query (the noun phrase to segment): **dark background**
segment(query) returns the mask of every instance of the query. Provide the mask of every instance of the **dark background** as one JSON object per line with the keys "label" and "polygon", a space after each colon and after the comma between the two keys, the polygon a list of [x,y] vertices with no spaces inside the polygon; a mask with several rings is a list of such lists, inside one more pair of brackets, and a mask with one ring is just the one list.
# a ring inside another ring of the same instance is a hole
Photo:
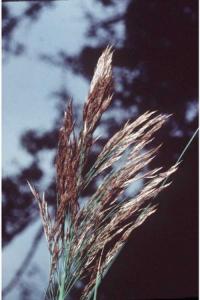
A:
{"label": "dark background", "polygon": [[[90,29],[85,36],[85,45],[76,56],[68,55],[67,49],[59,51],[52,56],[48,53],[42,55],[41,59],[47,63],[69,68],[76,74],[81,74],[90,80],[98,57],[107,44],[113,43],[115,49],[114,58],[114,65],[115,91],[113,106],[121,105],[125,112],[132,108],[136,111],[134,117],[148,110],[155,110],[166,113],[173,113],[171,120],[160,132],[156,138],[164,143],[156,163],[165,167],[174,163],[198,126],[197,114],[188,120],[187,115],[197,105],[198,95],[198,0],[135,0],[128,3],[125,13],[116,14],[105,21],[99,21],[87,11],[85,16],[91,23]],[[132,234],[128,242],[100,287],[98,299],[130,300],[135,299],[197,299],[198,293],[198,143],[196,137],[186,154],[170,188],[159,196],[156,200],[160,203],[158,212]],[[38,187],[43,176],[43,171],[38,162],[37,157],[40,151],[56,148],[59,122],[57,122],[52,130],[39,135],[33,130],[25,132],[21,138],[21,142],[25,150],[33,156],[33,163],[25,169],[14,175],[3,178],[3,203],[2,236],[3,247],[7,245],[38,216],[35,204],[26,200],[32,198],[26,186],[26,177],[30,178]],[[14,56],[25,55],[26,44],[13,43],[13,37],[23,18],[28,18],[34,24],[47,9],[53,8],[57,1],[35,1],[27,3],[27,7],[23,14],[16,16],[12,15],[5,1],[2,5],[3,19],[2,35],[3,39],[3,51],[5,56]],[[121,125],[113,113],[104,125],[110,136]],[[119,40],[114,28],[118,22],[123,22],[125,26],[125,33],[123,41]],[[48,189],[48,202],[54,206],[55,188],[55,181],[53,177]],[[68,90],[62,89],[58,94],[62,109],[68,95]],[[117,1],[107,0],[99,0],[106,9],[115,6]],[[96,40],[96,47],[91,47],[87,41],[92,38]],[[131,71],[137,71],[137,77],[133,80],[131,76]],[[89,196],[95,188],[91,187],[84,196]],[[58,112],[58,120],[62,112],[61,108]],[[75,290],[73,299],[77,299]]]}

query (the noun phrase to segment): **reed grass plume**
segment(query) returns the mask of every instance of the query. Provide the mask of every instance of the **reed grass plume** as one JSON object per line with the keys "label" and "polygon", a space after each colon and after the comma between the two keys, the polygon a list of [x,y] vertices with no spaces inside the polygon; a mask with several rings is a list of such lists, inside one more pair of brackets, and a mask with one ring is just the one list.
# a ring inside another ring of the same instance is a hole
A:
{"label": "reed grass plume", "polygon": [[[95,141],[93,134],[104,112],[110,104],[112,99],[112,60],[113,52],[111,47],[107,47],[99,59],[90,86],[88,96],[83,109],[83,124],[78,137],[75,130],[72,101],[68,102],[66,111],[64,115],[64,121],[59,133],[59,140],[56,161],[57,183],[57,209],[54,217],[50,217],[44,194],[41,196],[29,182],[30,188],[38,203],[51,258],[49,285],[44,299],[65,300],[79,279],[86,283],[80,300],[89,299],[94,291],[97,278],[102,279],[116,256],[134,229],[139,226],[151,215],[156,211],[157,207],[151,201],[159,192],[167,187],[166,179],[177,170],[177,164],[164,171],[160,168],[150,170],[148,166],[157,154],[160,146],[155,147],[146,151],[146,147],[154,139],[154,135],[167,120],[170,116],[148,111],[132,122],[128,121],[104,146],[90,170],[86,171],[86,167],[91,149]],[[98,175],[105,176],[96,190],[83,207],[79,208],[79,200],[83,191]],[[131,183],[143,179],[145,183],[139,192],[135,196],[127,198],[124,192]],[[115,164],[127,151],[126,160],[120,168],[112,168]]]}

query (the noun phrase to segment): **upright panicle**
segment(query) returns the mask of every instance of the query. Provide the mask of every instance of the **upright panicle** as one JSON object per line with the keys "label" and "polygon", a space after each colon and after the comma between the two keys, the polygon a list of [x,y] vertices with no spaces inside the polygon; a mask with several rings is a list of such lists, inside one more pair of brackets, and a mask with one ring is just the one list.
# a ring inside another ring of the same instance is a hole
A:
{"label": "upright panicle", "polygon": [[59,135],[58,150],[56,160],[57,182],[58,204],[57,217],[57,221],[62,223],[63,221],[62,219],[67,211],[75,215],[78,209],[77,188],[77,181],[76,174],[78,166],[79,161],[79,156],[77,146],[77,142],[75,137],[72,102],[71,99],[68,103],[66,112],[65,112],[63,125],[60,130]]}
{"label": "upright panicle", "polygon": [[[63,125],[59,133],[58,150],[56,160],[57,182],[57,207],[54,222],[50,218],[45,199],[41,197],[30,184],[31,190],[38,202],[46,236],[48,241],[51,258],[51,274],[46,299],[64,300],[78,280],[85,279],[86,285],[81,296],[81,300],[89,299],[92,294],[99,275],[104,276],[115,258],[133,230],[139,226],[151,215],[157,210],[157,206],[152,201],[158,193],[169,185],[166,181],[177,169],[178,165],[172,166],[169,170],[161,171],[162,168],[149,169],[149,164],[156,156],[162,145],[149,148],[155,134],[163,125],[168,120],[169,116],[160,114],[156,112],[147,112],[140,116],[132,122],[127,122],[122,129],[115,133],[111,139],[106,143],[89,171],[85,173],[85,169],[91,147],[94,142],[93,135],[103,113],[109,107],[112,97],[112,47],[107,47],[98,61],[83,110],[83,124],[78,137],[76,139],[73,116],[72,101],[69,101],[65,112]],[[81,194],[91,181],[106,172],[106,175],[94,193],[89,199],[81,209],[78,204]],[[139,180],[143,180],[144,184],[139,192],[133,197],[127,198],[125,191],[130,184]],[[124,160],[120,167],[116,168],[115,162],[119,161],[123,156]]]}
{"label": "upright panicle", "polygon": [[[79,176],[79,180],[81,180],[83,171],[88,159],[90,149],[93,143],[93,134],[100,120],[103,113],[108,107],[112,99],[112,65],[111,67],[113,53],[111,47],[107,47],[100,57],[97,64],[90,86],[88,96],[85,103],[83,110],[83,128],[80,135],[79,143],[80,155]],[[84,185],[84,181],[80,181]]]}
{"label": "upright panicle", "polygon": [[97,65],[93,78],[91,82],[88,97],[84,106],[83,113],[83,137],[93,133],[104,111],[106,110],[110,103],[112,98],[111,91],[112,93],[112,65],[111,67],[112,59],[112,55],[113,55],[111,47],[107,47],[99,59]]}

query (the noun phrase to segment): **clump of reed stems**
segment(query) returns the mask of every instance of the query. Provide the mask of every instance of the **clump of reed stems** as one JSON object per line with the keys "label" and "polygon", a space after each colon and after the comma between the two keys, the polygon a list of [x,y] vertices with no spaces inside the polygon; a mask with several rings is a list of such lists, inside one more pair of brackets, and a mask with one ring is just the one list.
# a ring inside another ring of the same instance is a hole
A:
{"label": "clump of reed stems", "polygon": [[[150,202],[159,192],[168,186],[166,179],[177,170],[177,164],[165,171],[161,171],[162,167],[151,170],[146,168],[156,155],[160,146],[145,151],[147,145],[152,141],[155,134],[170,116],[147,111],[133,122],[127,122],[105,145],[90,170],[86,171],[90,150],[95,141],[93,134],[104,112],[110,104],[112,99],[112,57],[113,53],[111,47],[107,47],[99,59],[90,87],[88,96],[83,109],[83,125],[77,138],[73,116],[72,100],[68,102],[63,124],[59,134],[59,141],[56,161],[57,181],[57,207],[54,219],[50,217],[44,194],[42,196],[28,183],[38,203],[51,258],[49,284],[45,298],[62,300],[66,299],[70,292],[78,281],[83,279],[86,284],[80,300],[90,299],[97,283],[105,274],[116,256],[127,240],[132,231],[139,226],[151,215],[156,211],[157,207]],[[105,175],[100,185],[82,208],[79,207],[79,199],[84,189],[100,174]],[[125,193],[126,187],[140,179],[144,180],[145,184],[138,193],[133,197],[126,198]],[[121,167],[117,169],[112,167],[127,151],[126,160]]]}

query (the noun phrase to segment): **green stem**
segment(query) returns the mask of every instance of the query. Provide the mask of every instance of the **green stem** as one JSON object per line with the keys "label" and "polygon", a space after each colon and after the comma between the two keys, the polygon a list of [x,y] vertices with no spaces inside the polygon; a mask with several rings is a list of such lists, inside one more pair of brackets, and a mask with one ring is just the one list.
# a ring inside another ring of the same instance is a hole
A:
{"label": "green stem", "polygon": [[62,279],[60,288],[59,289],[59,296],[58,300],[64,300],[65,291],[64,286],[65,288],[65,272],[63,275],[63,279]]}
{"label": "green stem", "polygon": [[[199,129],[198,127],[192,136],[189,141],[184,148],[177,160],[176,163],[177,165],[180,161],[181,163],[181,160],[184,155],[188,149],[194,139],[197,134],[199,130]],[[161,186],[161,187],[166,184],[167,181],[169,177],[169,175],[163,182]]]}
{"label": "green stem", "polygon": [[189,147],[195,137],[199,130],[199,129],[198,127],[187,144],[180,155],[176,163],[178,163],[182,160],[181,159]]}
{"label": "green stem", "polygon": [[100,284],[101,278],[99,278],[100,276],[100,271],[101,261],[103,253],[104,247],[103,248],[101,252],[101,255],[99,261],[97,274],[96,279],[95,285],[94,294],[93,300],[97,300],[97,292],[99,284]]}

